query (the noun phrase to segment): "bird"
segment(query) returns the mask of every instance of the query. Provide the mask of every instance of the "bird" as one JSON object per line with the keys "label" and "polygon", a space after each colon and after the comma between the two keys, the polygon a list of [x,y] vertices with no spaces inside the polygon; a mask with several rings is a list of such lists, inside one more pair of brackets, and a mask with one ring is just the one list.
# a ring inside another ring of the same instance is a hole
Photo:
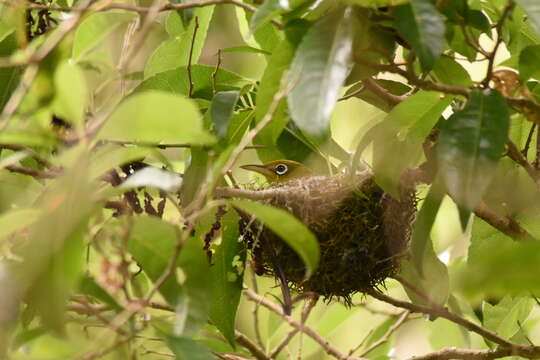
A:
{"label": "bird", "polygon": [[301,163],[290,160],[275,160],[261,165],[252,165],[252,164],[240,166],[243,169],[256,172],[264,176],[270,184],[281,184],[293,180],[314,175],[308,167]]}
{"label": "bird", "polygon": [[[290,160],[276,160],[260,165],[254,165],[252,164],[240,166],[243,169],[256,172],[263,175],[271,185],[282,184],[292,180],[299,179],[313,175],[312,171],[306,166],[298,162]],[[271,242],[261,239],[260,243],[266,250],[269,255],[275,273],[279,280],[283,296],[283,309],[286,316],[291,314],[293,302],[287,280],[274,245]]]}

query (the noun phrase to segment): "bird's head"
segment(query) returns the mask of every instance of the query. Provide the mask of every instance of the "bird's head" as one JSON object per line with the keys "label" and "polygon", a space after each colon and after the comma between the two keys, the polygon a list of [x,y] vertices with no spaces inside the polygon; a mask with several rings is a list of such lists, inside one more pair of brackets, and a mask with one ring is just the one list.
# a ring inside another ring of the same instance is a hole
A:
{"label": "bird's head", "polygon": [[266,178],[269,183],[281,183],[300,178],[313,175],[312,174],[311,170],[303,164],[289,160],[275,160],[262,165],[244,165],[240,167],[244,169],[262,174]]}

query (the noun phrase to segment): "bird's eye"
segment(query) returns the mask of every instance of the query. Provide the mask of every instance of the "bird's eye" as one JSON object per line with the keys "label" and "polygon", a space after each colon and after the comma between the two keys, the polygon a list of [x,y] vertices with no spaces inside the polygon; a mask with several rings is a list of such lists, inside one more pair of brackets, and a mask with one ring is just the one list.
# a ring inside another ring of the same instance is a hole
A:
{"label": "bird's eye", "polygon": [[275,169],[276,174],[279,175],[284,175],[288,170],[288,169],[287,165],[283,164],[278,164]]}

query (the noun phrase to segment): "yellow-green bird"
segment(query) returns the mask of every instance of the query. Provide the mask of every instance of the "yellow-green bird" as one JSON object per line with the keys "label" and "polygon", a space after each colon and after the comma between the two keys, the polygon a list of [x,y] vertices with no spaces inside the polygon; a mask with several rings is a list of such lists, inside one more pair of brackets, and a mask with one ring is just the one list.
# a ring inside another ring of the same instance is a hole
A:
{"label": "yellow-green bird", "polygon": [[266,178],[269,183],[276,184],[283,183],[291,180],[313,175],[312,171],[304,165],[298,162],[290,160],[275,160],[262,165],[244,165],[240,168],[247,170],[256,172],[262,174]]}

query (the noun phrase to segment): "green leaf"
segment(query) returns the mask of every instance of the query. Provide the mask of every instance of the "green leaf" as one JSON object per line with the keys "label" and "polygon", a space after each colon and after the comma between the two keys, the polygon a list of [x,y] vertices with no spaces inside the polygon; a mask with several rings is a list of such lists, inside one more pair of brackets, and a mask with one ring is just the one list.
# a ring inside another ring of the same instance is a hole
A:
{"label": "green leaf", "polygon": [[[394,106],[393,104],[390,104],[372,91],[364,86],[362,82],[358,82],[350,87],[345,94],[346,97],[354,93],[354,96],[388,113]],[[409,86],[401,82],[391,80],[383,79],[374,79],[379,85],[390,92],[391,94],[400,96],[408,93],[411,89]]]}
{"label": "green leaf", "polygon": [[538,68],[538,64],[540,60],[540,45],[534,45],[524,48],[521,52],[519,58],[519,73],[521,79],[525,81],[531,78],[540,78],[540,71]]}
{"label": "green leaf", "polygon": [[[189,336],[196,334],[207,321],[210,299],[210,267],[206,258],[201,237],[209,228],[214,219],[206,217],[198,225],[195,235],[187,240],[183,245],[176,265],[180,270],[173,271],[164,283],[160,286],[159,291],[168,303],[175,307],[176,311],[175,334]],[[135,219],[128,245],[128,250],[151,280],[155,282],[164,272],[170,262],[180,235],[179,228],[156,217],[144,216],[139,216]],[[183,274],[182,278],[176,277],[179,272]]]}
{"label": "green leaf", "polygon": [[[376,182],[385,190],[395,197],[399,198],[398,186],[400,182],[401,176],[406,169],[417,165],[422,158],[423,152],[423,142],[440,117],[443,112],[450,104],[453,98],[437,92],[426,91],[422,90],[410,96],[393,108],[384,121],[375,137],[374,145],[373,166]],[[395,154],[402,154],[396,157]]]}
{"label": "green leaf", "polygon": [[191,147],[190,160],[184,173],[183,183],[181,188],[180,197],[183,208],[184,207],[188,206],[194,199],[201,185],[206,181],[208,166],[208,151],[199,147]]}
{"label": "green leaf", "polygon": [[287,211],[259,203],[246,200],[231,200],[230,203],[241,210],[253,215],[267,226],[292,248],[299,256],[303,261],[306,266],[306,277],[309,277],[317,267],[319,260],[319,248],[317,239],[313,233],[302,223]]}
{"label": "green leaf", "polygon": [[[189,90],[189,80],[186,66],[162,72],[150,77],[142,82],[133,92],[136,93],[151,90],[159,90],[188,96]],[[215,68],[203,65],[192,65],[191,69],[193,84],[193,89],[192,94],[194,98],[201,98],[211,100],[213,96],[212,78]],[[238,90],[249,83],[247,80],[234,73],[221,69],[216,72],[216,91]]]}
{"label": "green leaf", "polygon": [[182,35],[185,31],[185,30],[182,17],[180,11],[170,11],[167,17],[166,23],[165,26],[167,33],[170,37],[176,37]]}
{"label": "green leaf", "polygon": [[[186,30],[180,35],[165,41],[156,49],[147,62],[144,71],[144,78],[146,79],[155,74],[165,71],[188,65],[190,53],[192,54],[191,64],[196,64],[201,54],[210,22],[213,14],[214,6],[207,6],[195,9],[194,16]],[[199,25],[195,34],[195,19],[196,17]],[[193,42],[194,33],[195,37]]]}
{"label": "green leaf", "polygon": [[[166,269],[170,258],[174,252],[175,246],[178,240],[180,230],[174,226],[156,217],[146,216],[139,216],[134,219],[133,226],[128,244],[128,250],[151,280],[156,281]],[[180,287],[176,277],[176,272],[173,272],[164,283],[160,286],[159,291],[163,296],[167,302],[174,306],[178,303],[180,294]]]}
{"label": "green leaf", "polygon": [[[293,58],[295,49],[294,45],[286,39],[280,42],[269,59],[268,63],[261,80],[257,95],[257,105],[255,111],[256,122],[260,122],[264,117],[273,101],[275,94],[279,90],[284,71],[288,69]],[[277,139],[288,121],[285,111],[286,109],[285,100],[281,100],[277,107],[272,120],[255,138],[255,143],[271,147],[276,144]],[[257,150],[259,154],[265,150],[261,148],[261,151]]]}
{"label": "green leaf", "polygon": [[423,71],[430,71],[444,48],[444,40],[445,28],[444,21],[434,5],[430,0],[411,0],[409,4],[399,6],[395,7],[396,25],[397,30],[410,44],[419,58]]}
{"label": "green leaf", "polygon": [[339,93],[352,66],[353,19],[351,8],[346,8],[323,17],[312,26],[302,40],[296,52],[289,75],[290,80],[294,86],[288,95],[288,103],[292,118],[304,134],[316,137],[325,137],[329,131],[329,120],[338,98]]}
{"label": "green leaf", "polygon": [[441,188],[441,184],[438,179],[431,187],[424,201],[421,209],[418,213],[415,221],[413,225],[413,229],[411,239],[411,260],[420,275],[424,275],[426,272],[424,269],[424,262],[426,254],[431,246],[432,249],[430,234],[437,215],[439,211],[444,193]]}
{"label": "green leaf", "polygon": [[225,92],[218,92],[213,98],[210,109],[211,116],[215,132],[219,139],[223,139],[227,137],[227,133],[233,112],[240,95],[239,91],[227,91]]}
{"label": "green leaf", "polygon": [[38,209],[25,208],[23,209],[15,209],[4,213],[0,215],[0,240],[9,235],[13,233],[23,229],[31,224],[38,219],[40,212]]}
{"label": "green leaf", "polygon": [[228,47],[221,49],[222,54],[223,53],[236,52],[255,53],[267,55],[271,55],[272,53],[266,50],[260,49],[250,46],[231,46],[233,47]]}
{"label": "green leaf", "polygon": [[465,107],[461,110],[456,112],[444,123],[441,131],[438,149],[438,158],[443,178],[450,194],[458,205],[471,211],[480,202],[495,173],[496,165],[503,153],[509,130],[509,110],[503,97],[496,91],[487,89],[485,90],[473,90]]}
{"label": "green leaf", "polygon": [[[471,244],[469,248],[468,267],[461,272],[457,278],[465,294],[471,298],[476,299],[486,297],[502,297],[508,295],[519,295],[525,293],[540,294],[540,287],[537,280],[540,275],[537,264],[540,259],[540,244],[534,241],[518,242],[507,236],[481,219],[475,218],[473,223],[471,237]],[[515,220],[523,226],[534,235],[538,234],[537,207],[530,210],[530,214],[518,216]]]}
{"label": "green leaf", "polygon": [[161,142],[194,144],[195,145],[205,145],[215,143],[215,138],[203,128],[201,116],[195,104],[192,100],[175,96],[166,92],[154,91],[148,91],[133,95],[123,102],[111,116],[100,131],[98,136],[103,139],[126,141],[157,143]]}
{"label": "green leaf", "polygon": [[212,257],[213,265],[211,269],[211,276],[213,296],[210,314],[210,318],[212,322],[220,331],[233,347],[234,345],[235,334],[234,336],[236,314],[240,299],[242,289],[246,255],[245,247],[238,240],[240,235],[238,225],[240,218],[231,208],[222,218],[221,225],[222,233],[221,242],[217,247]]}
{"label": "green leaf", "polygon": [[[22,72],[22,68],[0,68],[0,109],[3,109],[5,104],[8,100],[12,94],[19,81],[20,76]],[[9,56],[17,49],[17,45],[15,35],[11,34],[6,38],[0,41],[0,56]]]}
{"label": "green leaf", "polygon": [[498,304],[494,306],[486,302],[482,304],[484,322],[483,323],[486,328],[495,332],[500,336],[507,339],[511,338],[520,330],[520,326],[526,319],[533,308],[534,302],[532,298],[522,297],[517,297],[513,298],[509,296],[505,296]]}
{"label": "green leaf", "polygon": [[76,30],[73,45],[72,56],[75,61],[80,61],[83,56],[102,43],[105,38],[117,31],[119,27],[124,25],[133,20],[136,17],[130,13],[111,11],[101,12],[92,14],[81,23]]}
{"label": "green leaf", "polygon": [[89,96],[85,77],[79,66],[70,62],[64,62],[56,69],[54,77],[55,88],[56,92],[54,107],[55,114],[80,129],[84,124],[85,112]]}
{"label": "green leaf", "polygon": [[91,179],[95,179],[118,166],[143,158],[147,155],[152,152],[152,149],[141,147],[126,147],[113,144],[106,144],[93,151],[89,169],[89,174]]}
{"label": "green leaf", "polygon": [[257,30],[262,26],[270,22],[270,20],[281,12],[280,1],[278,0],[266,0],[263,4],[259,6],[251,18],[249,26],[250,33],[253,33]]}
{"label": "green leaf", "polygon": [[527,15],[530,20],[531,24],[536,31],[537,34],[540,35],[540,4],[535,0],[516,0],[516,3],[521,6]]}
{"label": "green leaf", "polygon": [[364,7],[369,7],[376,8],[390,6],[394,6],[399,5],[405,3],[410,0],[346,0],[347,3]]}
{"label": "green leaf", "polygon": [[232,115],[230,122],[227,132],[228,143],[233,144],[238,144],[243,137],[246,131],[249,127],[254,117],[254,111],[245,111],[240,113]]}
{"label": "green leaf", "polygon": [[437,60],[434,66],[433,71],[438,80],[445,84],[461,86],[468,87],[473,83],[471,78],[468,72],[463,67],[463,66],[456,61],[451,57],[446,55],[441,55]]}
{"label": "green leaf", "polygon": [[[435,252],[430,234],[441,204],[444,193],[441,188],[441,184],[440,180],[436,180],[430,189],[426,197],[414,223],[411,239],[411,259],[405,261],[402,265],[401,274],[404,278],[431,301],[442,306],[447,301],[450,289],[448,271],[446,265],[440,261]],[[417,294],[415,290],[410,288],[404,283],[405,292],[414,303],[429,305],[423,297]]]}
{"label": "green leaf", "polygon": [[[397,321],[397,317],[387,319],[378,325],[370,334],[366,339],[363,348],[366,349],[370,347],[374,343],[382,338],[387,332],[390,327]],[[379,346],[375,348],[368,353],[364,354],[370,358],[376,358],[383,355],[387,354],[390,349],[392,342],[389,338],[388,341],[386,341]]]}
{"label": "green leaf", "polygon": [[180,337],[166,336],[165,338],[167,344],[171,350],[175,355],[175,360],[203,360],[214,359],[216,358],[210,351],[206,346],[192,339],[184,337]]}

